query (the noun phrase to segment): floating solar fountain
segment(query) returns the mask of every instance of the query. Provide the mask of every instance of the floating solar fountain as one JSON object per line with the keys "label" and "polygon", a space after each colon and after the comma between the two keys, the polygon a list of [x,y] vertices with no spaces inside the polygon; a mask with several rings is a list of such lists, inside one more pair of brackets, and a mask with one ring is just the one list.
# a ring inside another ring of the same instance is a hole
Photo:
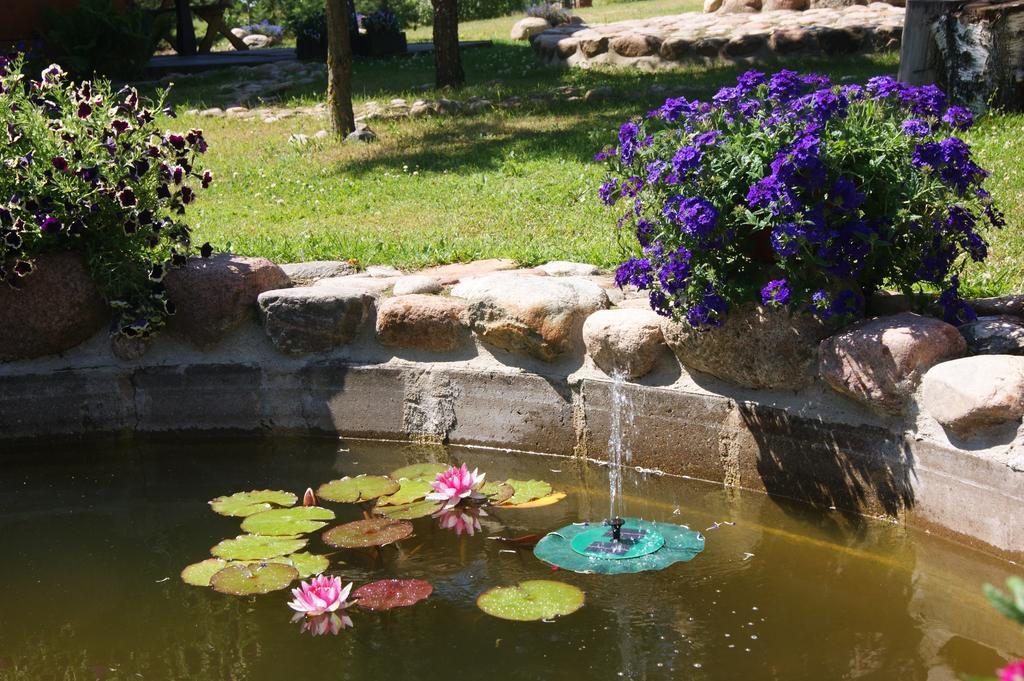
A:
{"label": "floating solar fountain", "polygon": [[554,566],[580,573],[621,574],[664,569],[676,563],[690,561],[703,550],[705,541],[700,533],[683,526],[620,516],[622,501],[621,486],[622,466],[632,458],[623,438],[623,422],[632,423],[632,406],[623,392],[624,378],[615,374],[611,385],[613,410],[611,424],[609,475],[610,518],[601,523],[575,523],[548,534],[537,543],[534,552],[537,558]]}

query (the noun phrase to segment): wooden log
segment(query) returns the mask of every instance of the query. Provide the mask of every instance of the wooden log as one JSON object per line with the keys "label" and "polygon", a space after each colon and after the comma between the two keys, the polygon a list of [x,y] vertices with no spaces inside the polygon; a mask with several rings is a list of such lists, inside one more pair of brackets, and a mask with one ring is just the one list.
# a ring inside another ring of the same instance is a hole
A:
{"label": "wooden log", "polygon": [[906,13],[899,73],[900,80],[917,85],[934,83],[946,90],[952,101],[978,111],[994,106],[1010,110],[1024,110],[1024,0],[1012,0],[1004,2],[967,2],[956,0],[909,0]]}

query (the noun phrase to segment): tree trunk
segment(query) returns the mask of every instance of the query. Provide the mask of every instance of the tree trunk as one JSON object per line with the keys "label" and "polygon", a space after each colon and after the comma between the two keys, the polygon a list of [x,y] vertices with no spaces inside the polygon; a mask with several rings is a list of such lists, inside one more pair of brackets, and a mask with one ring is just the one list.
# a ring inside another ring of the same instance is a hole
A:
{"label": "tree trunk", "polygon": [[348,4],[346,0],[326,0],[326,15],[328,34],[328,74],[327,101],[333,132],[342,139],[355,130],[355,123],[352,102],[352,54],[349,21]]}
{"label": "tree trunk", "polygon": [[935,83],[946,90],[953,102],[981,111],[990,105],[1016,110],[1024,110],[1024,0],[1012,0],[1008,2],[968,2],[961,0],[908,0],[906,14],[899,72],[899,79],[915,85]]}
{"label": "tree trunk", "polygon": [[433,39],[436,69],[436,87],[441,88],[448,86],[457,87],[463,84],[465,80],[459,49],[458,24],[458,7],[457,0],[432,0],[434,17],[433,32]]}

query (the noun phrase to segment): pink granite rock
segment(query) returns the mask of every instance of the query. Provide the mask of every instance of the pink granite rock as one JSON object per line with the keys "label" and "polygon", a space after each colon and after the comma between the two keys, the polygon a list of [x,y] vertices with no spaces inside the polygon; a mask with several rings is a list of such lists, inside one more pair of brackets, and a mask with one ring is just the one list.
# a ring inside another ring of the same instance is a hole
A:
{"label": "pink granite rock", "polygon": [[667,351],[661,328],[661,317],[649,309],[621,309],[601,310],[589,316],[583,325],[583,340],[589,354],[597,366],[609,375],[618,372],[630,380],[642,377],[652,370],[660,356]]}
{"label": "pink granite rock", "polygon": [[932,416],[946,429],[961,437],[969,437],[986,428],[1020,420],[1024,413],[1024,357],[1005,355],[980,355],[937,364],[925,374],[922,383],[922,406]]}
{"label": "pink granite rock", "polygon": [[19,290],[12,289],[5,284],[0,284],[0,361],[26,359],[63,352],[85,341],[109,322],[111,315],[89,273],[82,257],[72,253],[58,253],[41,256],[34,261],[35,270],[21,281],[25,283]]}
{"label": "pink granite rock", "polygon": [[467,306],[462,299],[433,295],[411,294],[389,298],[379,304],[376,322],[377,340],[384,345],[438,352],[450,352],[464,344],[469,336],[465,318]]}
{"label": "pink granite rock", "polygon": [[219,254],[207,259],[192,258],[186,268],[169,272],[165,281],[169,297],[177,306],[177,313],[171,318],[168,329],[199,346],[208,346],[216,343],[232,330],[256,314],[256,299],[262,292],[288,287],[291,281],[280,267],[267,259],[226,254]]}
{"label": "pink granite rock", "polygon": [[964,339],[955,327],[939,320],[910,313],[866,320],[823,341],[820,348],[819,373],[824,380],[837,391],[881,413],[896,413],[902,410],[908,397],[914,392],[923,374],[936,364],[963,355],[967,349]]}

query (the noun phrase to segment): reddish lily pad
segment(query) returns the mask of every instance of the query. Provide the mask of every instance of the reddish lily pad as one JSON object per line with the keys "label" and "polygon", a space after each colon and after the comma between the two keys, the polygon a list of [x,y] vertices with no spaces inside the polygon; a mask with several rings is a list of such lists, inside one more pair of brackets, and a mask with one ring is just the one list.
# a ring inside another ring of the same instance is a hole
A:
{"label": "reddish lily pad", "polygon": [[295,536],[276,537],[245,534],[232,539],[223,540],[211,549],[211,553],[214,557],[230,560],[248,561],[269,559],[291,554],[304,548],[309,540]]}
{"label": "reddish lily pad", "polygon": [[409,504],[423,499],[433,489],[430,482],[424,480],[408,478],[403,478],[398,481],[400,485],[400,489],[393,494],[379,498],[377,501],[377,507],[388,506],[395,506]]}
{"label": "reddish lily pad", "polygon": [[360,607],[378,611],[410,606],[430,596],[433,590],[432,586],[426,581],[413,579],[402,580],[396,579],[390,579],[373,582],[362,586],[353,592],[352,596]]}
{"label": "reddish lily pad", "polygon": [[538,508],[552,505],[559,502],[568,496],[561,492],[554,492],[550,494],[521,504],[504,503],[501,507],[505,509],[527,509]]}
{"label": "reddish lily pad", "polygon": [[429,516],[440,510],[443,506],[443,502],[427,500],[422,500],[416,502],[395,506],[375,507],[374,512],[379,515],[382,515],[395,520],[409,520]]}
{"label": "reddish lily pad", "polygon": [[519,621],[529,621],[548,620],[573,613],[584,605],[585,597],[584,592],[575,586],[550,580],[528,580],[514,586],[500,587],[493,588],[483,593],[477,600],[478,607],[486,613],[498,618]]}
{"label": "reddish lily pad", "polygon": [[355,477],[347,477],[337,480],[331,481],[320,486],[316,493],[320,499],[338,503],[355,503],[372,500],[382,496],[394,494],[399,491],[400,485],[396,480],[383,476],[368,476],[362,475]]}
{"label": "reddish lily pad", "polygon": [[300,535],[316,531],[326,526],[326,522],[335,518],[334,511],[314,506],[300,506],[300,507],[270,510],[248,516],[241,525],[242,530],[252,534],[268,536],[279,536]]}
{"label": "reddish lily pad", "polygon": [[227,594],[241,596],[263,594],[284,589],[300,576],[298,572],[293,566],[273,562],[244,565],[235,565],[227,567],[214,574],[210,580],[211,587],[216,591]]}
{"label": "reddish lily pad", "polygon": [[429,482],[435,480],[437,475],[448,470],[449,466],[444,464],[430,463],[420,463],[408,465],[390,472],[390,477],[396,480],[404,478],[424,480]]}
{"label": "reddish lily pad", "polygon": [[409,537],[413,532],[413,525],[408,521],[382,517],[377,517],[364,520],[356,521],[335,527],[323,533],[322,538],[325,543],[338,548],[361,548],[375,546],[382,546],[396,542]]}
{"label": "reddish lily pad", "polygon": [[239,492],[231,495],[218,497],[209,502],[213,511],[221,515],[236,517],[245,517],[277,507],[291,507],[299,500],[294,493],[278,490],[255,490],[247,492]]}

